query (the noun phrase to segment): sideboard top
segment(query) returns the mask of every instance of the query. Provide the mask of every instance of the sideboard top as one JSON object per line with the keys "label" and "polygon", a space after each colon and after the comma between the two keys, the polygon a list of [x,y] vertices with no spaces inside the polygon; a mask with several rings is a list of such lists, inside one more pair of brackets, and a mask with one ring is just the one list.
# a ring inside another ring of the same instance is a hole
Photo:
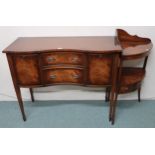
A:
{"label": "sideboard top", "polygon": [[19,38],[16,40],[9,46],[5,49],[4,48],[3,53],[11,53],[30,52],[35,52],[50,51],[61,50],[73,50],[86,51],[91,52],[91,51],[95,52],[116,51],[120,52],[122,49],[120,45],[118,43],[116,37],[112,36],[105,36],[103,37],[99,36],[93,37],[89,36],[87,37],[23,37]]}
{"label": "sideboard top", "polygon": [[122,52],[123,57],[127,59],[135,58],[140,57],[149,53],[153,46],[152,41],[148,38],[143,38],[136,35],[131,35],[129,34],[125,31],[121,29],[117,29],[116,32],[117,32],[116,36],[95,36],[63,37],[21,37],[17,39],[10,45],[5,49],[4,48],[3,53],[36,53],[52,51],[71,51],[92,52],[98,52],[102,53],[111,51],[112,52]]}

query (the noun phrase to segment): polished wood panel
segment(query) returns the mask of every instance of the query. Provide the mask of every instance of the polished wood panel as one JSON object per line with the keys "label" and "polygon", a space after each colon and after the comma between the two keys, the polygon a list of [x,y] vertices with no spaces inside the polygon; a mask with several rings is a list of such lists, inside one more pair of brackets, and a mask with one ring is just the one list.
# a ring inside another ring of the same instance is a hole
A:
{"label": "polished wood panel", "polygon": [[101,52],[105,53],[105,51],[116,51],[120,52],[121,48],[120,44],[116,44],[118,43],[116,41],[115,43],[116,37],[112,36],[90,36],[86,37],[82,36],[84,37],[29,37],[19,38],[16,40],[9,46],[5,49],[2,51],[5,53],[42,53],[50,51],[74,51],[91,52],[95,53],[96,52]]}
{"label": "polished wood panel", "polygon": [[34,55],[36,54],[32,55],[20,55],[14,56],[14,60],[15,68],[17,74],[18,84],[21,85],[35,85],[40,84],[39,70],[38,61],[38,55]]}
{"label": "polished wood panel", "polygon": [[89,76],[88,74],[90,84],[99,85],[107,85],[111,84],[111,75],[112,71],[111,69],[113,58],[111,55],[107,56],[101,55],[103,54],[99,54],[95,55],[95,54],[93,55],[89,55]]}
{"label": "polished wood panel", "polygon": [[81,69],[73,69],[63,68],[60,68],[56,69],[49,69],[43,70],[44,80],[44,84],[49,84],[64,83],[81,83],[82,85],[83,81],[83,70]]}
{"label": "polished wood panel", "polygon": [[66,64],[79,65],[83,65],[84,61],[84,54],[80,53],[70,52],[54,52],[50,53],[50,52],[46,54],[43,54],[41,55],[42,59],[42,64],[46,66],[47,65]]}

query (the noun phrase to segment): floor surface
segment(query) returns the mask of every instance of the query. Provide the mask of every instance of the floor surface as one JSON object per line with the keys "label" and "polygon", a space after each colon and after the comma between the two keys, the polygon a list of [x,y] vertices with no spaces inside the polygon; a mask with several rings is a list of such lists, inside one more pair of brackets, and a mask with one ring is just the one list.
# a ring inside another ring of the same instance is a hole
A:
{"label": "floor surface", "polygon": [[107,102],[101,101],[35,101],[34,103],[30,102],[24,102],[26,115],[27,115],[27,121],[23,122],[19,109],[17,102],[0,102],[0,128],[155,128],[155,101],[149,100],[151,101],[142,101],[141,103],[131,100],[133,101],[118,101],[118,105],[116,115],[116,120],[115,125],[110,125],[112,124],[108,121],[108,117],[109,107]]}

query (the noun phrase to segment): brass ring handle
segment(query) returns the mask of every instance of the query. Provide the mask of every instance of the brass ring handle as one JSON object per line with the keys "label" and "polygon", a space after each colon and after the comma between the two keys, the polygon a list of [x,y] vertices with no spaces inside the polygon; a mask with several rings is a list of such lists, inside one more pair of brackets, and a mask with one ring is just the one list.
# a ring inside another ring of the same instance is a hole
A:
{"label": "brass ring handle", "polygon": [[48,57],[47,60],[48,62],[52,62],[56,60],[54,57]]}
{"label": "brass ring handle", "polygon": [[21,58],[29,58],[29,55],[22,55]]}
{"label": "brass ring handle", "polygon": [[77,62],[79,58],[77,57],[73,57],[72,60],[72,62]]}
{"label": "brass ring handle", "polygon": [[80,77],[80,75],[79,75],[76,74],[71,76],[75,79],[81,78]]}
{"label": "brass ring handle", "polygon": [[55,79],[56,77],[56,75],[50,75],[51,80],[52,79]]}
{"label": "brass ring handle", "polygon": [[103,58],[103,56],[104,55],[100,54],[99,53],[98,58]]}

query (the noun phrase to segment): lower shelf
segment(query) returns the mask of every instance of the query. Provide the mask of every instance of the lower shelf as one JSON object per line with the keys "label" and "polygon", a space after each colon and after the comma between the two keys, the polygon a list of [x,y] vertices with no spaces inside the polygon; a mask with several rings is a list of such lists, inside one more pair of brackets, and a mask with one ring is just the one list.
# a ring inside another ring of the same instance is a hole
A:
{"label": "lower shelf", "polygon": [[121,87],[119,93],[126,93],[131,92],[137,89],[138,89],[138,88],[143,80],[145,76],[145,70],[142,68],[136,68],[128,67],[124,67],[122,70],[121,83]]}

